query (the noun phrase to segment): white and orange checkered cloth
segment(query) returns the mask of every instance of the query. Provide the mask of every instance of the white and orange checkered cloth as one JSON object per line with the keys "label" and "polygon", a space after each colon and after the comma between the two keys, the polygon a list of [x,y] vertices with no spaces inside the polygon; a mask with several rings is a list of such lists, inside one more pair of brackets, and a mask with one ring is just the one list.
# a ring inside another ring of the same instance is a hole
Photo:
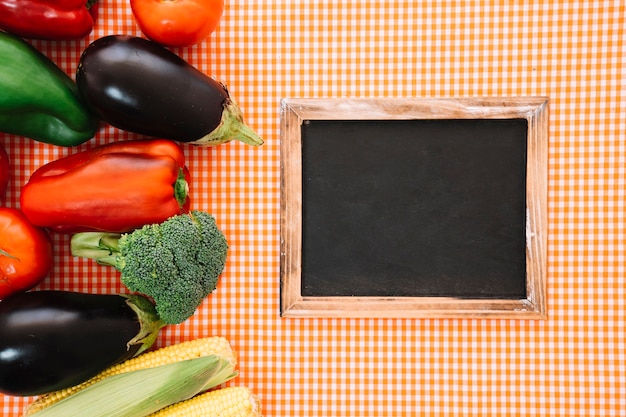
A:
{"label": "white and orange checkered cloth", "polygon": [[[265,416],[626,416],[626,191],[626,1],[428,1],[226,0],[225,13],[217,30],[203,45],[173,50],[205,72],[226,83],[249,123],[267,142],[259,149],[234,142],[210,149],[184,145],[192,175],[192,207],[213,212],[230,241],[231,254],[218,288],[187,323],[162,330],[159,346],[207,335],[227,336],[239,354],[239,376],[232,384],[248,385],[260,396]],[[281,319],[279,315],[279,100],[283,97],[396,97],[529,96],[550,96],[548,320],[540,321],[473,319]],[[123,290],[114,271],[70,257],[67,237],[55,235],[56,263],[50,278],[38,287],[104,293]],[[102,0],[96,30],[81,42],[32,42],[62,68],[73,76],[81,50],[93,39],[115,33],[140,35],[127,1]],[[0,136],[12,159],[14,172],[6,205],[18,206],[20,188],[39,165],[74,151],[7,135]],[[135,136],[106,126],[82,148]],[[27,400],[0,395],[0,415],[17,416]]]}

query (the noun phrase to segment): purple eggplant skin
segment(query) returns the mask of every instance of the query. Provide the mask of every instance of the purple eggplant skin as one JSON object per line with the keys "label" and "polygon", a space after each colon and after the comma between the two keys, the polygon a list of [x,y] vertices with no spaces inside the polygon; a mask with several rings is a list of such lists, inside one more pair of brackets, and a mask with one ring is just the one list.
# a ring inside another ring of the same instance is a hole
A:
{"label": "purple eggplant skin", "polygon": [[234,139],[258,147],[264,142],[253,130],[244,123],[242,112],[224,85],[205,74],[170,50],[150,40],[126,35],[109,35],[94,41],[82,52],[76,74],[76,82],[81,96],[91,111],[103,121],[117,128],[138,134],[207,146],[217,145]]}
{"label": "purple eggplant skin", "polygon": [[145,297],[136,295],[92,294],[64,291],[33,291],[11,295],[0,302],[0,393],[15,396],[29,396],[43,394],[76,385],[94,376],[109,366],[135,356],[149,348],[154,342],[159,331],[164,325],[158,317],[152,303]]}

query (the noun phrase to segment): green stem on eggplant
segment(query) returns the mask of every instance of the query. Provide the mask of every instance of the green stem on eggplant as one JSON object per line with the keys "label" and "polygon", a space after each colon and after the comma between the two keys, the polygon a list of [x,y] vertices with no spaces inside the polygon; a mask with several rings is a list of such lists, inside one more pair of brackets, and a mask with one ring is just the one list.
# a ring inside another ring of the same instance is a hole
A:
{"label": "green stem on eggplant", "polygon": [[135,345],[141,345],[135,356],[149,349],[155,342],[159,333],[160,329],[167,325],[159,316],[155,309],[154,304],[145,297],[131,294],[119,294],[126,298],[129,306],[137,315],[140,326],[140,330],[134,338],[129,341],[127,345],[129,350]]}
{"label": "green stem on eggplant", "polygon": [[198,145],[210,146],[222,144],[234,139],[253,146],[259,146],[264,143],[263,139],[252,129],[244,123],[242,112],[237,103],[231,98],[225,103],[220,124],[216,129],[203,137],[190,143]]}

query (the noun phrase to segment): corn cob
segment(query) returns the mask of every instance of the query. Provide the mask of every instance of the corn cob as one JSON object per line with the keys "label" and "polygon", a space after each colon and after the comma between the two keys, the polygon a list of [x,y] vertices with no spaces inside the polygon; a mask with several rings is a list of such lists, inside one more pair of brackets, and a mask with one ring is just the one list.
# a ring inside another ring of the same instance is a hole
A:
{"label": "corn cob", "polygon": [[145,417],[165,407],[188,399],[211,388],[218,386],[233,378],[236,374],[232,365],[224,359],[215,355],[201,357],[118,374],[105,378],[82,390],[36,413],[37,417]]}
{"label": "corn cob", "polygon": [[188,400],[182,401],[162,409],[147,417],[198,417],[202,416],[219,417],[261,417],[261,412],[259,399],[252,392],[249,388],[233,386],[215,390],[200,394]]}
{"label": "corn cob", "polygon": [[230,362],[234,367],[237,362],[236,355],[228,341],[224,338],[218,336],[197,339],[168,346],[152,351],[144,353],[126,361],[110,367],[88,380],[76,386],[43,395],[38,398],[27,407],[23,415],[24,417],[29,416],[60,401],[65,398],[90,386],[108,377],[136,370],[152,368],[161,365],[211,355],[216,355]]}

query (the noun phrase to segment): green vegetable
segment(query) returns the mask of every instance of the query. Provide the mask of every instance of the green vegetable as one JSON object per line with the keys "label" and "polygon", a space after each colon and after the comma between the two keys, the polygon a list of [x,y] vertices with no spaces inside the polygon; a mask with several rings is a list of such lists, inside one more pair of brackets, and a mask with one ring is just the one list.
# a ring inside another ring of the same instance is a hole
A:
{"label": "green vegetable", "polygon": [[30,44],[19,37],[0,31],[0,131],[30,138],[38,141],[61,146],[73,146],[81,144],[92,138],[98,127],[98,122],[89,112],[80,98],[77,87],[73,80],[49,59]]}
{"label": "green vegetable", "polygon": [[100,232],[84,232],[73,235],[71,241],[71,250],[73,255],[93,259],[104,265],[110,265],[121,271],[121,282],[131,290],[146,295],[154,300],[158,314],[166,324],[179,324],[192,316],[205,297],[215,290],[219,277],[225,266],[228,247],[225,237],[210,214],[199,211],[192,211],[187,214],[176,215],[159,224],[147,225],[130,233],[120,234]]}

